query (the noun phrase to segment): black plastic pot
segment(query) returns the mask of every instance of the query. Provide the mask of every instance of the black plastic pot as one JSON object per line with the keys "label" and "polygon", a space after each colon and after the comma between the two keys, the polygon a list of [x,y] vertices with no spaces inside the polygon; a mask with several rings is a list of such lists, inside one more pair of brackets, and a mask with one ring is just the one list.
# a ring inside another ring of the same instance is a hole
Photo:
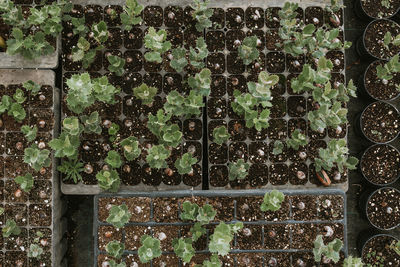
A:
{"label": "black plastic pot", "polygon": [[[362,20],[366,21],[370,21],[376,19],[381,19],[378,17],[374,17],[368,14],[365,10],[362,4],[361,5],[361,0],[355,0],[354,3],[354,11],[357,16]],[[400,10],[400,6],[398,9],[398,10],[391,15],[387,17],[384,17],[385,19],[394,18],[399,11]]]}
{"label": "black plastic pot", "polygon": [[400,92],[394,97],[390,99],[380,99],[371,95],[369,91],[367,89],[366,84],[365,86],[366,77],[368,70],[379,60],[374,60],[376,61],[371,62],[362,75],[359,75],[359,77],[357,83],[357,92],[359,93],[358,95],[367,100],[382,101],[392,101],[398,99],[400,95]]}
{"label": "black plastic pot", "polygon": [[359,54],[360,58],[364,60],[365,61],[369,61],[378,59],[379,60],[389,60],[390,58],[391,57],[385,58],[380,58],[375,56],[370,53],[366,47],[365,42],[365,35],[367,30],[371,25],[377,21],[386,20],[391,22],[392,23],[399,24],[392,20],[382,19],[378,19],[380,20],[374,20],[369,23],[366,27],[362,35],[357,39],[355,47],[357,53]]}
{"label": "black plastic pot", "polygon": [[365,248],[365,247],[368,243],[369,242],[375,238],[384,236],[389,238],[393,238],[393,240],[398,240],[395,236],[388,234],[382,234],[377,231],[374,229],[367,229],[365,230],[360,232],[357,238],[357,243],[356,241],[357,249],[362,258],[364,257],[363,252]]}
{"label": "black plastic pot", "polygon": [[[355,125],[354,129],[358,135],[363,137],[367,140],[372,143],[379,144],[386,144],[391,142],[397,138],[399,136],[400,132],[400,130],[394,138],[385,142],[378,142],[371,139],[364,133],[362,125],[362,121],[363,115],[367,108],[374,104],[380,102],[384,102],[382,101],[377,101],[370,104],[366,107],[364,109],[362,113],[357,115],[356,118],[354,126]],[[383,103],[387,104],[391,106],[399,113],[398,109],[393,105],[389,103],[385,102]]]}
{"label": "black plastic pot", "polygon": [[376,193],[381,190],[388,189],[393,189],[396,191],[400,191],[395,188],[391,187],[382,187],[384,188],[380,188],[373,191],[372,190],[368,190],[361,194],[360,198],[359,199],[359,207],[364,217],[367,219],[371,226],[372,226],[376,229],[382,231],[387,231],[392,230],[398,227],[399,227],[400,223],[393,227],[387,229],[381,228],[381,227],[374,224],[373,224],[368,216],[367,210],[368,206],[368,203],[371,197]]}
{"label": "black plastic pot", "polygon": [[[378,184],[371,181],[367,177],[362,170],[362,167],[361,167],[363,159],[365,154],[368,150],[373,148],[374,147],[384,145],[382,144],[375,144],[366,149],[362,155],[360,161],[359,168],[362,175],[368,183],[369,182],[371,185],[379,187],[388,186],[393,184],[398,180],[400,176],[400,171],[398,174],[392,181],[386,184]],[[388,144],[383,144],[386,146],[388,146],[394,149],[399,153],[399,150],[393,146]]]}

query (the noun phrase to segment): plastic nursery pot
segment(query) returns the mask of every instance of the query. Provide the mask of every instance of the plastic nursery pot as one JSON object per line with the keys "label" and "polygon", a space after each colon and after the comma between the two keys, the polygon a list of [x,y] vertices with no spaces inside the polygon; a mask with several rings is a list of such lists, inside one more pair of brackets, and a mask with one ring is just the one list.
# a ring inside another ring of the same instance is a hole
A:
{"label": "plastic nursery pot", "polygon": [[376,70],[377,66],[386,64],[388,61],[378,60],[371,63],[367,68],[363,74],[359,76],[358,85],[358,91],[363,98],[368,99],[373,99],[379,101],[389,101],[396,100],[400,96],[400,92],[396,88],[395,84],[400,83],[400,76],[395,72],[393,79],[389,81],[385,81],[378,78]]}
{"label": "plastic nursery pot", "polygon": [[371,146],[362,154],[359,166],[360,166],[360,170],[364,178],[370,183],[375,186],[385,186],[390,185],[396,182],[400,176],[400,152],[396,148],[391,145],[387,144],[376,144]]}
{"label": "plastic nursery pot", "polygon": [[368,60],[373,59],[388,60],[392,57],[400,52],[400,47],[394,46],[391,44],[389,45],[390,49],[388,50],[384,48],[383,43],[384,37],[386,33],[390,31],[393,38],[400,33],[400,25],[392,20],[384,19],[379,19],[373,21],[368,24],[364,31],[363,35],[359,37],[356,43],[356,50],[362,59]]}
{"label": "plastic nursery pot", "polygon": [[357,126],[364,137],[368,140],[374,143],[383,144],[388,143],[396,139],[399,134],[400,130],[400,116],[399,112],[396,107],[391,104],[382,101],[378,101],[370,104],[366,107],[358,118]]}
{"label": "plastic nursery pot", "polygon": [[[357,239],[357,248],[361,256],[363,264],[370,264],[372,266],[400,266],[400,256],[389,246],[394,242],[398,240],[395,236],[387,234],[380,234],[372,229],[368,229],[361,232]],[[377,260],[376,256],[383,256],[385,257],[380,257],[381,262]],[[373,265],[375,263],[379,263],[382,265]]]}
{"label": "plastic nursery pot", "polygon": [[[197,241],[192,243],[196,253],[189,264],[179,266],[192,266],[202,263],[204,259],[198,259],[201,255],[209,257],[207,244],[215,226],[220,222],[230,223],[240,221],[245,225],[237,234],[230,247],[234,250],[225,257],[219,257],[224,262],[223,266],[263,266],[262,262],[274,262],[278,264],[266,264],[265,266],[291,266],[290,262],[298,262],[297,266],[316,266],[312,254],[313,242],[318,234],[323,234],[325,243],[339,237],[344,243],[341,255],[341,261],[347,253],[346,195],[340,190],[281,190],[285,197],[280,209],[274,212],[270,211],[262,212],[260,208],[265,193],[271,190],[252,190],[180,191],[147,193],[143,192],[100,195],[94,196],[94,261],[98,267],[106,260],[105,247],[107,243],[113,240],[118,240],[125,244],[125,249],[122,260],[129,266],[141,266],[137,254],[140,237],[144,234],[152,234],[155,238],[160,237],[162,256],[152,261],[152,266],[161,266],[174,267],[179,265],[170,261],[178,260],[170,244],[173,239],[181,236],[186,237],[193,221],[182,221],[179,216],[184,202],[189,201],[198,205],[210,204],[216,210],[216,217],[207,227],[208,231]],[[117,231],[113,226],[106,222],[111,206],[125,204],[132,215],[129,222],[122,228]]]}
{"label": "plastic nursery pot", "polygon": [[[400,2],[396,1],[392,1],[391,4],[391,8],[386,8],[380,3],[383,1],[369,0],[355,0],[354,5],[354,11],[359,18],[366,21],[370,21],[371,20],[384,18],[385,19],[391,18],[396,15],[396,14],[400,9]],[[381,16],[380,13],[384,13]]]}
{"label": "plastic nursery pot", "polygon": [[359,202],[359,206],[367,219],[372,226],[379,230],[387,231],[394,229],[400,225],[400,191],[395,188],[391,187],[384,187],[376,190],[371,193],[368,191],[364,192],[360,197]]}

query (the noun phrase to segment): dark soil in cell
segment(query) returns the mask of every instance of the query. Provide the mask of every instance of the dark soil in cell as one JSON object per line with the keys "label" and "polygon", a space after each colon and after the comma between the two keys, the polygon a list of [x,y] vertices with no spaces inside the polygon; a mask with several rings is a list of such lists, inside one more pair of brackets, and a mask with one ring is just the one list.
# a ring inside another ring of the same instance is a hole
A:
{"label": "dark soil in cell", "polygon": [[153,200],[153,220],[157,222],[173,222],[178,220],[178,213],[179,209],[178,205],[177,200],[176,198],[156,198],[154,199]]}
{"label": "dark soil in cell", "polygon": [[251,142],[249,146],[249,160],[253,163],[266,163],[266,162],[268,159],[268,144],[265,142]]}
{"label": "dark soil in cell", "polygon": [[213,14],[210,19],[212,23],[212,27],[210,28],[216,29],[220,29],[224,28],[225,24],[225,12],[223,8],[213,8]]}
{"label": "dark soil in cell", "polygon": [[270,28],[279,28],[280,26],[280,18],[278,13],[281,8],[279,7],[268,7],[265,11],[265,22],[267,27]]}
{"label": "dark soil in cell", "polygon": [[369,105],[363,112],[361,116],[361,128],[365,136],[369,139],[375,142],[384,143],[393,140],[398,134],[400,130],[399,127],[399,122],[400,116],[398,112],[394,107],[389,104],[382,102],[376,102]]}
{"label": "dark soil in cell", "polygon": [[140,177],[141,175],[140,171],[141,171],[140,165],[136,162],[132,161],[134,162],[126,162],[126,163],[122,165],[121,172],[121,180],[124,184],[132,186],[137,185],[140,183],[141,179]]}
{"label": "dark soil in cell", "polygon": [[287,183],[288,181],[288,167],[286,164],[280,163],[276,163],[278,164],[271,164],[270,169],[270,171],[269,180],[272,185],[283,185]]}
{"label": "dark soil in cell", "polygon": [[250,197],[242,197],[236,198],[236,204],[237,208],[236,212],[237,216],[237,220],[245,222],[249,222],[254,221],[263,220],[265,217],[264,213],[260,210],[260,206],[263,201],[263,197],[252,197],[248,196]]}
{"label": "dark soil in cell", "polygon": [[26,252],[8,251],[5,254],[5,258],[4,260],[5,266],[27,266],[28,262],[28,258],[27,257]]}
{"label": "dark soil in cell", "polygon": [[366,211],[368,218],[373,225],[381,229],[388,230],[394,228],[400,224],[400,201],[399,203],[400,196],[400,192],[392,188],[383,188],[378,190],[372,194],[367,203]]}
{"label": "dark soil in cell", "polygon": [[369,66],[366,71],[365,75],[364,84],[365,88],[370,95],[376,99],[381,100],[391,100],[399,95],[399,91],[396,89],[396,85],[400,84],[400,74],[397,72],[392,73],[393,78],[388,81],[379,79],[377,75],[377,71],[376,69],[378,65],[383,67],[386,62],[384,61],[376,61]]}
{"label": "dark soil in cell", "polygon": [[247,8],[245,13],[246,21],[246,26],[251,29],[259,29],[263,27],[264,23],[264,10],[261,8],[254,7],[251,7]]}
{"label": "dark soil in cell", "polygon": [[290,239],[290,229],[289,225],[283,224],[272,224],[270,225],[265,225],[264,228],[264,247],[267,249],[288,249],[290,244],[286,241]]}
{"label": "dark soil in cell", "polygon": [[172,241],[173,239],[178,238],[179,238],[179,227],[175,226],[169,226],[165,225],[167,226],[156,226],[151,228],[152,233],[154,238],[158,238],[161,242],[160,246],[162,251],[168,251],[173,252]]}
{"label": "dark soil in cell", "polygon": [[344,200],[342,196],[328,195],[324,196],[319,196],[318,199],[318,215],[319,219],[324,220],[338,220],[343,219],[344,216],[343,212]]}
{"label": "dark soil in cell", "polygon": [[163,90],[165,94],[167,94],[174,90],[176,90],[179,92],[183,91],[182,90],[182,77],[180,74],[174,73],[168,73],[164,75],[163,84]]}
{"label": "dark soil in cell", "polygon": [[221,187],[225,186],[229,183],[228,170],[227,166],[223,165],[212,165],[210,168],[210,172],[209,176],[210,180],[210,185],[216,187]]}
{"label": "dark soil in cell", "polygon": [[206,41],[209,52],[215,52],[224,50],[225,46],[225,35],[223,31],[208,31],[206,35]]}
{"label": "dark soil in cell", "polygon": [[184,15],[182,7],[178,6],[168,6],[164,8],[164,23],[166,27],[173,27],[171,28],[179,27],[183,25],[183,17]]}
{"label": "dark soil in cell", "polygon": [[324,236],[324,242],[330,242],[337,238],[343,241],[343,234],[344,228],[342,224],[334,223],[330,223],[328,224],[324,224],[318,225],[318,232]]}
{"label": "dark soil in cell", "polygon": [[235,141],[245,141],[246,137],[247,128],[246,127],[246,122],[243,120],[230,120],[228,126],[228,131],[230,134],[230,140]]}
{"label": "dark soil in cell", "polygon": [[227,28],[232,29],[239,29],[243,28],[245,21],[244,10],[240,8],[228,8],[226,12],[226,22]]}
{"label": "dark soil in cell", "polygon": [[[265,70],[265,54],[261,52],[260,51],[259,57],[254,61],[247,66],[247,71],[251,73],[256,75],[260,72]],[[229,65],[228,66],[229,68]]]}
{"label": "dark soil in cell", "polygon": [[191,153],[194,158],[195,156],[198,160],[202,159],[202,143],[201,145],[200,141],[185,141],[183,144],[183,149],[182,153]]}
{"label": "dark soil in cell", "polygon": [[123,40],[122,30],[118,28],[109,28],[108,31],[108,38],[106,42],[105,43],[105,47],[108,49],[118,49],[122,46]]}
{"label": "dark soil in cell", "polygon": [[261,131],[257,131],[253,126],[252,128],[248,129],[247,130],[248,137],[253,141],[262,140],[266,139],[268,135],[268,129],[262,129]]}
{"label": "dark soil in cell", "polygon": [[103,18],[103,8],[99,5],[88,5],[84,7],[85,23],[89,26],[99,23]]}
{"label": "dark soil in cell", "polygon": [[124,45],[126,49],[139,49],[142,47],[143,43],[143,38],[144,36],[142,30],[139,28],[134,27],[129,31],[125,31],[124,34]]}
{"label": "dark soil in cell", "polygon": [[344,138],[346,136],[347,130],[347,125],[341,125],[334,129],[332,127],[328,127],[328,136],[331,138]]}
{"label": "dark soil in cell", "polygon": [[207,58],[207,68],[209,68],[213,74],[222,74],[225,70],[225,58],[224,54],[220,53],[210,53]]}
{"label": "dark soil in cell", "polygon": [[29,222],[31,226],[51,226],[52,220],[51,210],[52,208],[50,204],[35,204],[29,206]]}
{"label": "dark soil in cell", "polygon": [[11,235],[10,237],[6,238],[4,238],[4,247],[6,250],[23,251],[24,249],[29,247],[28,242],[28,233],[27,229],[23,228],[22,227],[21,232],[19,235]]}
{"label": "dark soil in cell", "polygon": [[121,24],[120,14],[123,12],[123,8],[121,6],[113,5],[106,5],[104,9],[104,20],[107,24],[108,27],[113,27],[120,26]]}
{"label": "dark soil in cell", "polygon": [[285,55],[281,52],[268,52],[266,56],[266,70],[271,73],[281,73],[285,71]]}
{"label": "dark soil in cell", "polygon": [[248,182],[251,187],[258,187],[267,185],[268,181],[268,166],[264,164],[252,164],[249,170],[249,174],[245,179],[249,180]]}
{"label": "dark soil in cell", "polygon": [[161,27],[163,23],[163,10],[161,7],[157,6],[146,6],[143,11],[144,17],[144,21],[145,25],[151,27],[149,26],[156,27]]}
{"label": "dark soil in cell", "polygon": [[246,36],[250,37],[253,36],[257,36],[258,40],[257,41],[257,47],[260,51],[264,50],[265,46],[265,35],[263,30],[251,29],[248,32],[247,30]]}
{"label": "dark soil in cell", "polygon": [[30,94],[29,103],[30,107],[37,108],[51,108],[53,104],[53,91],[52,87],[47,85],[43,85],[37,95]]}
{"label": "dark soil in cell", "polygon": [[31,109],[30,114],[30,121],[29,125],[33,126],[36,125],[38,129],[39,132],[51,132],[54,127],[54,115],[51,110],[39,109]]}
{"label": "dark soil in cell", "polygon": [[211,91],[210,96],[215,97],[220,97],[226,94],[226,77],[222,75],[212,75],[211,78],[212,79],[211,86],[210,85]]}
{"label": "dark soil in cell", "polygon": [[200,37],[204,37],[202,32],[198,32],[194,26],[191,26],[184,30],[184,45],[186,49],[189,49],[191,47],[196,47],[196,40]]}
{"label": "dark soil in cell", "polygon": [[183,122],[183,134],[185,139],[190,140],[200,140],[202,136],[202,124],[201,120],[195,119],[188,119]]}
{"label": "dark soil in cell", "polygon": [[392,183],[399,177],[400,169],[399,163],[400,159],[400,153],[394,147],[387,145],[375,145],[368,148],[364,154],[360,163],[360,167],[363,174],[369,181],[375,184],[379,184],[383,185]]}
{"label": "dark soil in cell", "polygon": [[298,163],[296,162],[289,165],[289,172],[288,170],[289,180],[290,184],[295,185],[303,185],[307,183],[308,181],[308,166],[304,163]]}
{"label": "dark soil in cell", "polygon": [[166,29],[167,35],[167,41],[168,39],[171,43],[172,48],[176,48],[182,46],[184,38],[184,31],[179,28],[169,28],[171,29]]}
{"label": "dark soil in cell", "polygon": [[219,145],[215,143],[211,143],[209,146],[209,159],[210,163],[215,164],[223,164],[227,162],[228,156],[228,148],[226,144]]}
{"label": "dark soil in cell", "polygon": [[125,68],[125,69],[134,72],[138,72],[142,69],[143,61],[144,61],[143,56],[141,52],[137,50],[129,50],[124,53],[125,63],[126,61]]}
{"label": "dark soil in cell", "polygon": [[144,226],[140,227],[136,226],[125,226],[125,248],[128,250],[133,250],[133,251],[137,250],[141,246],[140,239],[144,234],[150,234],[150,227],[146,227]]}
{"label": "dark soil in cell", "polygon": [[184,184],[190,186],[195,187],[201,185],[202,181],[202,167],[198,164],[192,165],[193,173],[185,174],[183,176],[183,180]]}
{"label": "dark soil in cell", "polygon": [[268,137],[275,140],[284,139],[286,136],[287,124],[286,120],[282,119],[271,119],[269,122],[270,125],[268,129]]}
{"label": "dark soil in cell", "polygon": [[292,226],[291,224],[292,240],[291,249],[311,249],[314,247],[313,243],[317,236],[317,229],[316,225],[312,224],[293,224]]}
{"label": "dark soil in cell", "polygon": [[390,248],[390,244],[398,240],[388,235],[379,235],[369,240],[365,245],[362,252],[362,259],[363,263],[372,265],[376,262],[377,258],[368,256],[374,253],[378,256],[384,256],[383,262],[384,266],[393,266],[400,265],[400,258],[398,254],[394,250]]}
{"label": "dark soil in cell", "polygon": [[168,254],[166,255],[162,255],[158,258],[154,259],[153,264],[156,266],[179,266],[180,259],[179,261],[179,259],[176,255],[172,254]]}
{"label": "dark soil in cell", "polygon": [[285,116],[286,114],[287,107],[286,106],[286,100],[284,97],[280,96],[274,96],[271,102],[272,103],[272,107],[270,109],[271,115],[270,113],[271,118],[280,118]]}
{"label": "dark soil in cell", "polygon": [[29,194],[24,191],[20,189],[19,185],[14,182],[14,180],[7,180],[5,184],[5,187],[3,186],[4,197],[7,202],[18,203],[24,203],[28,200],[28,196]]}
{"label": "dark soil in cell", "polygon": [[344,65],[345,61],[344,54],[342,51],[328,51],[326,55],[327,59],[331,60],[333,64],[333,67],[332,72],[337,72],[335,73],[342,72],[344,69]]}
{"label": "dark soil in cell", "polygon": [[[268,50],[273,51],[281,51],[282,49],[283,40],[279,37],[278,30],[276,29],[271,29],[266,32],[266,36],[265,38],[266,42],[266,46]],[[280,45],[277,45],[278,44]]]}
{"label": "dark soil in cell", "polygon": [[30,202],[33,203],[49,203],[51,202],[52,192],[51,182],[46,180],[34,180],[34,185],[30,192],[29,197]]}
{"label": "dark soil in cell", "polygon": [[324,21],[323,17],[324,13],[324,10],[320,7],[307,7],[305,10],[305,24],[312,24],[317,27],[321,27],[323,25]]}
{"label": "dark soil in cell", "polygon": [[290,73],[301,73],[303,66],[305,63],[305,57],[303,56],[299,56],[295,57],[289,54],[287,54],[286,57],[286,64],[287,68]]}
{"label": "dark soil in cell", "polygon": [[249,249],[254,250],[263,248],[262,247],[262,226],[258,225],[244,225],[244,226],[239,232],[237,235],[237,249]]}
{"label": "dark soil in cell", "polygon": [[292,202],[292,213],[293,219],[298,220],[305,220],[303,221],[311,220],[315,220],[317,217],[317,207],[316,198],[315,196],[307,195],[303,195],[299,196],[294,196],[291,198]]}
{"label": "dark soil in cell", "polygon": [[246,92],[247,88],[247,84],[246,79],[243,75],[231,75],[228,77],[227,86],[227,91],[229,96],[233,96],[233,94],[234,90],[238,90],[241,92]]}
{"label": "dark soil in cell", "polygon": [[246,36],[246,34],[244,31],[240,30],[229,30],[226,34],[226,48],[230,51],[237,51],[238,48],[242,43]]}
{"label": "dark soil in cell", "polygon": [[286,143],[282,143],[283,145],[282,153],[276,155],[273,153],[274,145],[276,141],[274,141],[269,144],[269,159],[270,161],[275,163],[284,162],[287,160],[287,147]]}
{"label": "dark soil in cell", "polygon": [[24,155],[24,149],[28,148],[29,146],[26,141],[23,133],[7,133],[6,136],[6,151],[7,155]]}
{"label": "dark soil in cell", "polygon": [[247,161],[248,155],[247,147],[246,143],[242,142],[233,142],[229,144],[229,159],[231,162],[235,162],[239,160],[240,159],[244,159],[242,160]]}
{"label": "dark soil in cell", "polygon": [[307,146],[308,150],[308,156],[312,161],[319,156],[319,150],[321,149],[325,149],[327,146],[326,142],[323,140],[311,140],[308,144]]}
{"label": "dark soil in cell", "polygon": [[304,97],[300,96],[289,96],[287,99],[288,115],[292,117],[302,117],[306,115],[306,101]]}
{"label": "dark soil in cell", "polygon": [[386,33],[390,32],[392,37],[397,36],[400,32],[400,26],[396,23],[390,20],[377,20],[368,25],[364,33],[364,43],[367,50],[370,54],[377,58],[384,59],[388,59],[392,57],[400,52],[400,47],[389,44],[389,49],[385,48],[383,42],[380,40],[383,40]]}
{"label": "dark soil in cell", "polygon": [[208,203],[213,206],[216,211],[215,221],[229,221],[233,220],[234,210],[234,201],[232,198],[228,197],[216,197],[214,198],[209,198],[209,199]]}

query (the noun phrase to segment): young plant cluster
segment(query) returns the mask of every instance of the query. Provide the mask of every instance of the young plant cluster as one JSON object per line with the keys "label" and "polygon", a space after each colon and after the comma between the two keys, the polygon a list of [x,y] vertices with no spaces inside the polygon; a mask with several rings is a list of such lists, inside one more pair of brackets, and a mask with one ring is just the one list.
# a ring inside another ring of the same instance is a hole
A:
{"label": "young plant cluster", "polygon": [[50,5],[43,5],[29,8],[29,16],[24,16],[23,8],[19,5],[15,5],[13,1],[9,0],[5,0],[0,3],[0,11],[2,19],[8,26],[12,27],[10,38],[6,42],[6,52],[10,55],[21,55],[25,58],[31,60],[47,55],[52,54],[55,50],[55,44],[50,43],[47,39],[52,38],[55,42],[57,37],[62,31],[62,17],[64,12],[69,12],[72,8],[72,4],[65,1],[54,2]]}

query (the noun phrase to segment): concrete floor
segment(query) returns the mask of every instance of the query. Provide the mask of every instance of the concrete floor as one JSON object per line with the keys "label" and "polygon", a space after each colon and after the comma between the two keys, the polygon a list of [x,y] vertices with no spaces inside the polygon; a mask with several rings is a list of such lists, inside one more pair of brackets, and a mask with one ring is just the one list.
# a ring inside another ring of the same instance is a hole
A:
{"label": "concrete floor", "polygon": [[[87,196],[68,196],[68,210],[67,217],[69,220],[69,230],[68,234],[69,242],[69,248],[67,253],[68,265],[69,267],[93,266],[93,240],[92,235],[93,231],[92,227],[93,213],[93,197]],[[368,185],[365,184],[359,172],[355,171],[350,173],[349,182],[349,189],[347,193],[348,238],[349,242],[348,246],[350,255],[357,256],[356,241],[359,232],[369,228],[370,226],[357,207],[358,198],[361,193],[368,189]],[[358,98],[351,100],[349,107],[349,119],[350,123],[349,132],[349,143],[351,154],[357,156],[361,154],[369,144],[366,140],[356,135],[352,126],[356,115],[362,112],[363,108],[371,102],[371,100]],[[353,4],[353,0],[344,0],[346,6],[345,13],[345,35],[347,40],[355,43],[358,37],[362,35],[364,29],[368,23],[359,20],[354,13]],[[347,68],[346,72],[347,78],[356,81],[370,63],[359,58],[353,47],[346,52],[346,62]],[[400,229],[390,232],[400,238]],[[398,183],[395,187],[400,188]],[[396,103],[398,108],[400,103]],[[398,141],[396,145],[399,149]]]}

